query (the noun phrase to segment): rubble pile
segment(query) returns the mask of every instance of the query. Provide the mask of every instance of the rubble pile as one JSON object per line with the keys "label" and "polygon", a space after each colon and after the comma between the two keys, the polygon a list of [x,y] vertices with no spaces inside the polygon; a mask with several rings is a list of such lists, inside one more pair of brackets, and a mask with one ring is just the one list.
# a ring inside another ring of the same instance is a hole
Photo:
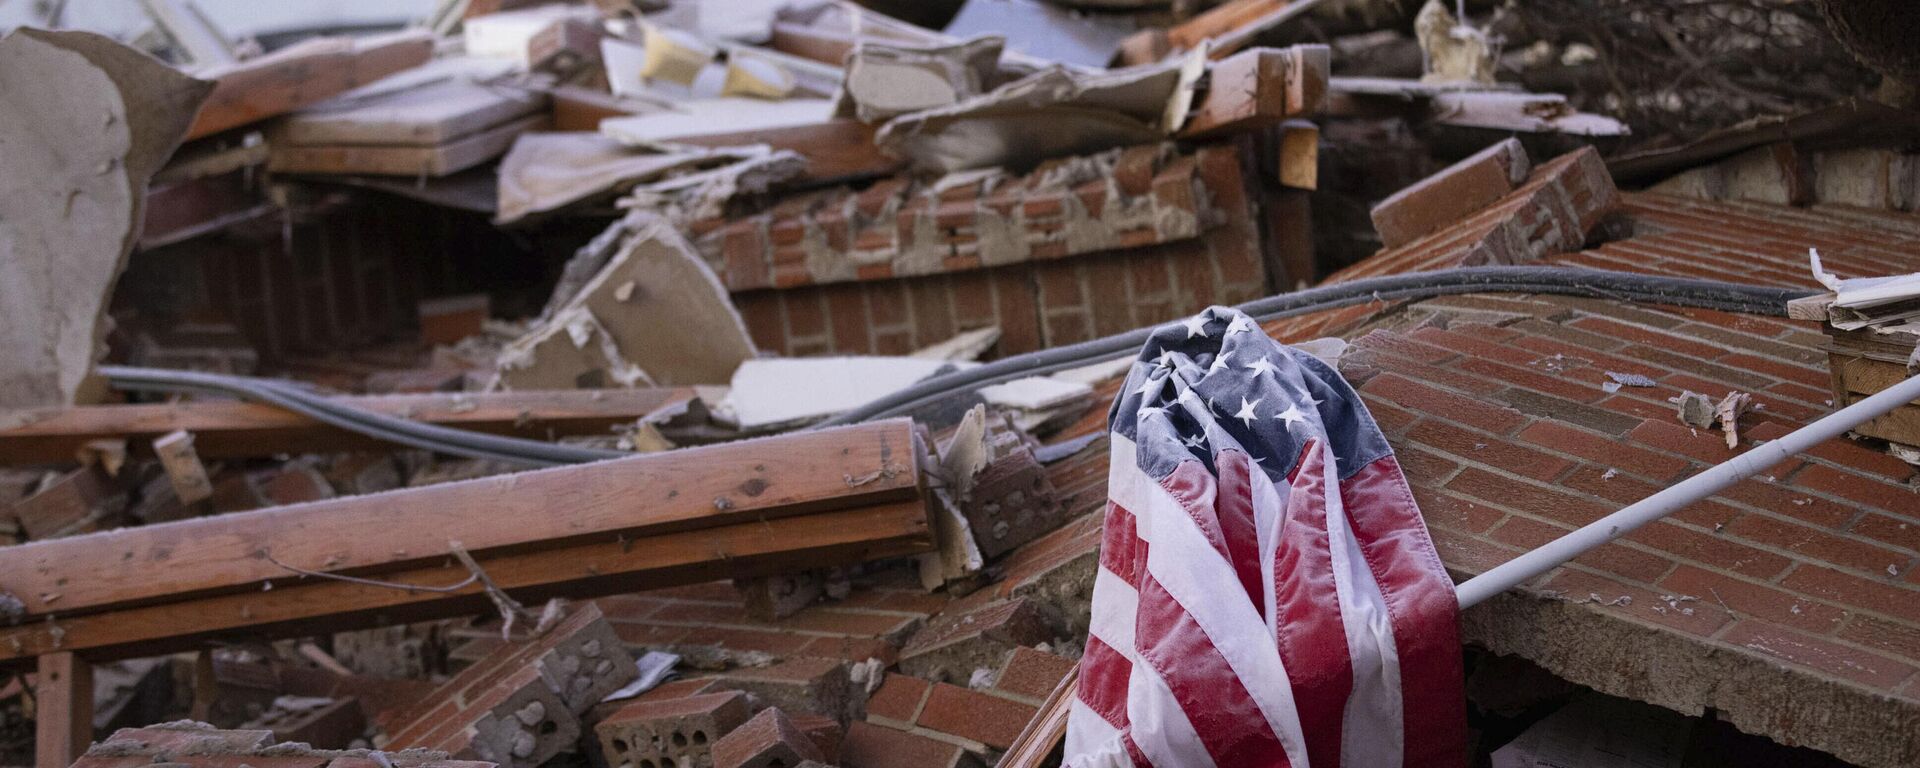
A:
{"label": "rubble pile", "polygon": [[[1124,654],[1095,616],[1135,595],[1147,534],[1110,530],[1110,413],[1132,376],[1175,366],[1146,340],[1264,332],[1351,389],[1327,390],[1380,438],[1448,573],[1462,583],[1920,374],[1920,124],[1898,35],[1920,12],[1846,0],[1452,2],[1393,0],[860,0],[473,0],[236,10],[190,0],[146,0],[120,9],[0,1],[0,547],[0,767],[393,768],[1058,767],[1068,729],[1127,721],[1082,695]],[[1920,400],[1852,426],[1460,612],[1469,759],[1496,767],[1920,765]],[[1227,425],[1307,423],[1283,404],[1208,402],[1188,387],[1167,403]],[[1273,363],[1215,354],[1193,364],[1208,377],[1271,374]],[[1230,539],[1222,519],[1201,508],[1195,526]]]}

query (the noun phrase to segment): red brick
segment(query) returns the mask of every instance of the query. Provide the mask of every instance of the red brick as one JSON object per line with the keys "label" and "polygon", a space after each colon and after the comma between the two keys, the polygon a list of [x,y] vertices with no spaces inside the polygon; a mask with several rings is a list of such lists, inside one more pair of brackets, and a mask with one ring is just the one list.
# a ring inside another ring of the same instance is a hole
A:
{"label": "red brick", "polygon": [[1736,616],[1755,617],[1817,634],[1830,633],[1846,616],[1846,612],[1827,604],[1785,592],[1753,582],[1682,564],[1660,581],[1661,587],[1674,593],[1674,597],[1691,597],[1697,600],[1675,602],[1669,609],[1691,608],[1697,611],[1711,607],[1732,610]]}
{"label": "red brick", "polygon": [[1742,620],[1729,627],[1719,638],[1722,642],[1784,661],[1815,669],[1827,674],[1853,681],[1881,690],[1890,689],[1913,674],[1916,668],[1907,664],[1760,621]]}
{"label": "red brick", "polygon": [[779,707],[769,707],[756,714],[751,720],[720,737],[712,746],[712,768],[790,768],[809,760],[818,761],[825,757],[809,737],[798,729],[787,715]]}
{"label": "red brick", "polygon": [[1702,360],[1712,360],[1724,354],[1725,349],[1699,341],[1695,338],[1621,323],[1608,318],[1592,317],[1583,317],[1569,324],[1575,328],[1651,346],[1677,354],[1689,356]]}
{"label": "red brick", "polygon": [[1604,466],[1658,481],[1674,480],[1693,467],[1688,461],[1618,442],[1608,437],[1554,422],[1539,421],[1522,430],[1517,437],[1521,440],[1588,460]]}
{"label": "red brick", "polygon": [[1388,372],[1375,377],[1364,385],[1361,392],[1370,399],[1383,398],[1417,412],[1446,414],[1450,419],[1498,434],[1509,434],[1529,420],[1517,410],[1487,403],[1482,400],[1433,387],[1419,381]]}
{"label": "red brick", "polygon": [[1739,482],[1721,491],[1719,496],[1753,508],[1788,516],[1824,527],[1839,528],[1855,518],[1860,513],[1854,506],[1828,500],[1808,493],[1803,489],[1767,481],[1763,478],[1751,478]]}
{"label": "red brick", "polygon": [[953,768],[962,765],[966,754],[960,747],[909,733],[865,722],[854,722],[849,726],[843,746],[842,762],[846,768]]}
{"label": "red brick", "polygon": [[[1151,189],[1155,175],[1155,166],[1161,150],[1161,145],[1150,144],[1129,147],[1121,151],[1110,174],[1122,194],[1130,197],[1145,194]],[[1191,157],[1184,157],[1179,160],[1187,162],[1189,175],[1193,161]]]}
{"label": "red brick", "polygon": [[1805,559],[1821,561],[1869,573],[1884,573],[1889,566],[1904,568],[1912,557],[1908,554],[1818,529],[1790,523],[1764,515],[1748,514],[1728,525],[1727,532],[1748,540],[1796,553]]}
{"label": "red brick", "polygon": [[600,721],[594,728],[602,754],[610,765],[669,765],[707,762],[713,742],[748,721],[751,711],[747,695],[736,690],[678,698],[637,700],[619,707]]}
{"label": "red brick", "polygon": [[827,329],[825,312],[823,305],[818,294],[810,291],[782,293],[782,299],[786,314],[788,332],[791,337],[807,337],[825,334]]}
{"label": "red brick", "polygon": [[1507,139],[1387,197],[1371,210],[1372,219],[1385,248],[1397,248],[1443,228],[1490,205],[1513,190],[1517,179],[1524,176],[1529,165],[1525,152],[1516,140]]}
{"label": "red brick", "polygon": [[909,676],[888,672],[882,684],[867,701],[867,716],[871,719],[890,721],[889,725],[903,729],[910,728],[917,719],[921,708],[931,688],[930,682]]}
{"label": "red brick", "polygon": [[1555,573],[1543,589],[1560,593],[1563,599],[1583,603],[1590,609],[1627,615],[1681,632],[1708,638],[1731,620],[1725,611],[1714,605],[1702,608],[1696,603],[1691,614],[1671,609],[1663,598],[1663,593],[1625,584],[1610,578],[1576,570],[1563,568]]}
{"label": "red brick", "polygon": [[1836,633],[1839,638],[1885,653],[1911,661],[1920,659],[1920,627],[1892,622],[1864,615],[1855,615]]}
{"label": "red brick", "polygon": [[1614,511],[1613,507],[1556,491],[1546,486],[1538,486],[1502,476],[1474,467],[1468,467],[1444,486],[1449,490],[1468,495],[1495,504],[1573,525],[1584,525]]}
{"label": "red brick", "polygon": [[[1653,583],[1674,566],[1670,559],[1609,542],[1579,556],[1574,562],[1631,580],[1644,583]],[[1529,550],[1537,548],[1570,532],[1572,527],[1551,523],[1517,515],[1511,517],[1487,535],[1495,541]]]}
{"label": "red brick", "polygon": [[1866,579],[1829,568],[1806,564],[1801,564],[1779,582],[1783,587],[1846,606],[1855,606],[1914,623],[1920,623],[1920,590],[1896,586],[1877,579]]}
{"label": "red brick", "polygon": [[1825,465],[1814,464],[1806,467],[1793,477],[1793,484],[1856,502],[1870,508],[1892,511],[1920,510],[1920,490],[1910,486],[1898,486],[1863,475],[1839,470]]}
{"label": "red brick", "polygon": [[1053,192],[1032,195],[1028,196],[1023,204],[1024,215],[1029,218],[1061,216],[1064,212],[1065,193]]}
{"label": "red brick", "polygon": [[1033,706],[944,683],[934,685],[916,722],[918,726],[980,742],[997,749],[1007,749],[1037,711]]}
{"label": "red brick", "polygon": [[1849,530],[1863,536],[1911,551],[1920,551],[1920,522],[1910,517],[1873,514],[1865,514],[1851,524]]}
{"label": "red brick", "polygon": [[1021,647],[1016,649],[1006,665],[1000,672],[994,687],[1002,692],[1035,700],[1043,700],[1049,696],[1059,683],[1074,667],[1075,661],[1031,648]]}
{"label": "red brick", "polygon": [[1407,434],[1406,441],[1434,447],[1469,461],[1488,465],[1538,480],[1550,481],[1572,466],[1573,462],[1516,444],[1510,439],[1469,430],[1428,417],[1416,424]]}
{"label": "red brick", "polygon": [[1770,578],[1786,570],[1791,561],[1785,557],[1726,539],[1720,535],[1701,532],[1663,520],[1624,534],[1628,540],[1675,555],[1682,559],[1757,578]]}

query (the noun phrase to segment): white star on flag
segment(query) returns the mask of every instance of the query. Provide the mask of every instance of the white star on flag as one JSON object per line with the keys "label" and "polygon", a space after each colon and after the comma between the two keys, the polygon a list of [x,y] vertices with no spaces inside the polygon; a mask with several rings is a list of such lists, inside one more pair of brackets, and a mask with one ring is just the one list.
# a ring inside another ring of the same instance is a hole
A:
{"label": "white star on flag", "polygon": [[1156,380],[1149,377],[1142,381],[1144,382],[1134,391],[1144,397],[1152,397],[1158,395],[1167,380],[1163,379]]}
{"label": "white star on flag", "polygon": [[1226,329],[1223,335],[1230,335],[1243,332],[1251,332],[1254,327],[1250,319],[1243,315],[1239,315],[1234,318]]}
{"label": "white star on flag", "polygon": [[1264,357],[1260,357],[1250,364],[1244,366],[1246,369],[1254,371],[1256,377],[1263,373],[1270,373],[1276,370],[1276,368],[1271,361]]}
{"label": "white star on flag", "polygon": [[1275,417],[1284,420],[1290,430],[1295,423],[1305,423],[1306,419],[1296,404],[1290,404],[1286,410],[1275,415]]}
{"label": "white star on flag", "polygon": [[1211,335],[1206,331],[1205,326],[1209,319],[1204,313],[1185,320],[1184,324],[1188,334],[1188,338],[1199,337],[1208,337]]}
{"label": "white star on flag", "polygon": [[1148,416],[1156,415],[1165,416],[1165,408],[1156,406],[1143,406],[1138,409],[1138,415],[1143,419]]}
{"label": "white star on flag", "polygon": [[1172,352],[1163,348],[1159,353],[1156,359],[1156,365],[1163,367],[1172,367]]}
{"label": "white star on flag", "polygon": [[1223,351],[1216,358],[1208,369],[1207,375],[1210,375],[1217,371],[1227,367],[1231,359],[1231,353]]}
{"label": "white star on flag", "polygon": [[1186,447],[1195,449],[1204,448],[1206,444],[1204,433],[1196,433],[1194,436],[1184,439],[1183,443]]}
{"label": "white star on flag", "polygon": [[1260,401],[1257,399],[1250,402],[1244,396],[1242,399],[1242,405],[1239,411],[1233,415],[1233,418],[1237,418],[1242,420],[1244,426],[1250,428],[1252,421],[1259,419],[1254,409]]}

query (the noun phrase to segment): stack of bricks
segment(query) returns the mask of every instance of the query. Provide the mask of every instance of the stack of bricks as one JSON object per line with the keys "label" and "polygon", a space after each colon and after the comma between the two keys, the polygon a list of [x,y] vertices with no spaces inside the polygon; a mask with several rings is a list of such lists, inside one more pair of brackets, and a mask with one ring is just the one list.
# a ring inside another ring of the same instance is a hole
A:
{"label": "stack of bricks", "polygon": [[[740,591],[728,582],[712,582],[595,600],[618,637],[632,649],[676,652],[688,656],[753,656],[775,661],[791,658],[830,659],[858,663],[874,657],[889,665],[897,659],[900,647],[949,601],[944,595],[928,594],[915,584],[879,584],[858,580],[843,598],[815,603],[782,618],[756,618],[751,614]],[[454,651],[457,658],[473,659],[500,646],[497,629],[478,628],[479,635]]]}
{"label": "stack of bricks", "polygon": [[[1456,224],[1427,233],[1397,247],[1391,247],[1329,278],[1329,282],[1464,266],[1524,264],[1579,250],[1595,227],[1620,205],[1620,195],[1598,153],[1588,146],[1537,166],[1522,184]],[[1514,160],[1500,152],[1464,161],[1402,192],[1409,195],[1394,202],[1400,208],[1445,207],[1460,193],[1448,177],[1485,177],[1489,182],[1501,179]],[[1395,221],[1422,219],[1412,210],[1389,217]]]}
{"label": "stack of bricks", "polygon": [[902,178],[883,180],[861,192],[841,191],[791,198],[752,218],[693,223],[698,245],[728,286],[757,344],[778,354],[903,354],[978,327],[1000,326],[999,353],[1008,354],[1081,341],[1168,320],[1216,303],[1239,303],[1269,293],[1261,236],[1239,148],[1209,144],[1187,152],[1170,145],[1147,145],[1049,162],[1025,175],[956,176],[921,188]]}
{"label": "stack of bricks", "polygon": [[386,745],[391,748],[429,748],[518,768],[535,766],[572,747],[583,733],[579,715],[639,675],[634,661],[595,605],[581,604],[543,634],[526,641],[501,646],[448,681],[414,709],[393,715]]}
{"label": "stack of bricks", "polygon": [[[867,720],[849,733],[850,751],[857,755],[875,744],[911,744],[918,751],[986,761],[991,765],[1022,731],[1057,684],[1074,666],[1071,660],[1029,647],[1017,647],[1009,653],[990,686],[977,689],[900,674],[889,674],[867,703]],[[849,768],[866,768],[850,759]],[[951,765],[943,758],[933,763]],[[907,765],[903,763],[883,763],[875,765]]]}
{"label": "stack of bricks", "polygon": [[448,759],[444,753],[417,751],[372,755],[364,751],[315,750],[299,743],[275,744],[271,730],[219,730],[204,723],[182,722],[120,730],[105,741],[95,744],[72,768],[140,768],[160,764],[190,768],[232,768],[243,765],[252,768],[497,768],[491,763]]}

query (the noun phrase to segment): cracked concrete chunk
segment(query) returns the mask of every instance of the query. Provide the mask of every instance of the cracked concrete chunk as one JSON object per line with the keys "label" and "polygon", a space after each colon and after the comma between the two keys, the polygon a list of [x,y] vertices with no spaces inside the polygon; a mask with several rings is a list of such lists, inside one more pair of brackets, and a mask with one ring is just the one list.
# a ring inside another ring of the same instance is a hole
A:
{"label": "cracked concrete chunk", "polygon": [[103,310],[139,232],[147,182],[180,142],[212,84],[190,78],[148,56],[97,34],[20,28],[0,41],[0,102],[10,106],[0,110],[0,315],[7,317],[0,334],[0,427],[17,423],[19,409],[73,404],[95,399],[103,387],[90,374],[109,326]]}

